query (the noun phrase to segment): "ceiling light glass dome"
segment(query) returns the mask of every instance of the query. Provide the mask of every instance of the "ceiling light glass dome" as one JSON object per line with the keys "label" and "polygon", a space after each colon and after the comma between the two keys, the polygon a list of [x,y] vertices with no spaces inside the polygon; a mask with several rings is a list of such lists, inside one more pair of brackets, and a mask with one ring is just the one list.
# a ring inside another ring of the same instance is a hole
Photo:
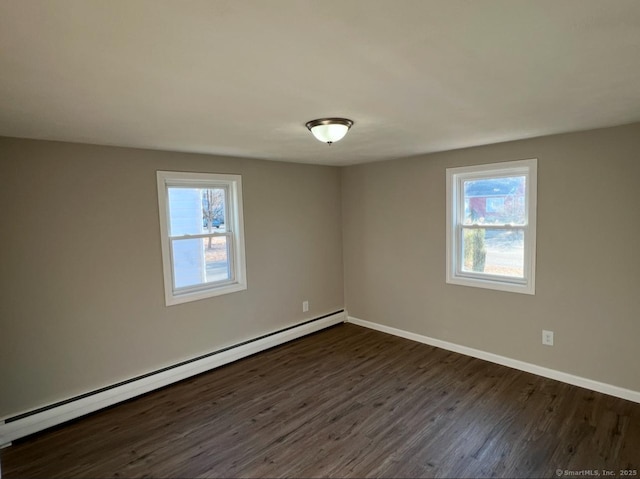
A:
{"label": "ceiling light glass dome", "polygon": [[322,142],[329,144],[331,144],[342,139],[353,124],[353,121],[343,118],[324,118],[310,121],[306,123],[306,127],[311,131],[315,138]]}

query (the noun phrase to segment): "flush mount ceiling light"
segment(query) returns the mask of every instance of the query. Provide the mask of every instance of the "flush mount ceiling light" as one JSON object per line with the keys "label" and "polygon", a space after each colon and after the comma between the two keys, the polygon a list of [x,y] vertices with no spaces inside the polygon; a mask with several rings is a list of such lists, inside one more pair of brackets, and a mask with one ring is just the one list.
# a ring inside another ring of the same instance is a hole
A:
{"label": "flush mount ceiling light", "polygon": [[353,125],[353,121],[343,118],[324,118],[310,121],[306,123],[306,127],[311,131],[315,138],[322,142],[330,144],[340,140],[345,136],[349,129]]}

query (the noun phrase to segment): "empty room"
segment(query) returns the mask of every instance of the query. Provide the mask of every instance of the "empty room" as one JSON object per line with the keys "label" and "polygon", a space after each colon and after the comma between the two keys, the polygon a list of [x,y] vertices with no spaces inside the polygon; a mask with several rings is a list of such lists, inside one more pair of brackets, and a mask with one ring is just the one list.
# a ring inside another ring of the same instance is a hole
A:
{"label": "empty room", "polygon": [[638,477],[640,464],[640,2],[636,0],[0,0],[0,251],[0,478],[207,478],[340,477],[467,478]]}

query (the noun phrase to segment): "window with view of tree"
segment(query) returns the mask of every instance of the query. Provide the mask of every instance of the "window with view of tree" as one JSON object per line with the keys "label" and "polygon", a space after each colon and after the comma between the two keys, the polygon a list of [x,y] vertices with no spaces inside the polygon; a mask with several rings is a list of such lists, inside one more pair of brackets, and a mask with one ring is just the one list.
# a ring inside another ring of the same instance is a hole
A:
{"label": "window with view of tree", "polygon": [[535,237],[537,160],[533,159],[485,165],[447,169],[447,283],[531,294],[535,294]]}
{"label": "window with view of tree", "polygon": [[241,182],[240,176],[212,174],[167,172],[158,171],[157,176],[165,287],[165,297],[167,305],[181,303],[246,289],[244,257]]}

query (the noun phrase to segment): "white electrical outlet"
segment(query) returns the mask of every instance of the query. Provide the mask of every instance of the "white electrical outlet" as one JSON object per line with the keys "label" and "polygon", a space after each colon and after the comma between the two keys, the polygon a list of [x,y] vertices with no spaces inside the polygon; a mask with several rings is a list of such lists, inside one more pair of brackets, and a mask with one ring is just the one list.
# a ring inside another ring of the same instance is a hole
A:
{"label": "white electrical outlet", "polygon": [[303,312],[308,312],[309,310],[309,302],[307,301],[303,301],[302,306]]}
{"label": "white electrical outlet", "polygon": [[542,333],[542,344],[552,346],[554,345],[554,333],[553,331],[543,330]]}

